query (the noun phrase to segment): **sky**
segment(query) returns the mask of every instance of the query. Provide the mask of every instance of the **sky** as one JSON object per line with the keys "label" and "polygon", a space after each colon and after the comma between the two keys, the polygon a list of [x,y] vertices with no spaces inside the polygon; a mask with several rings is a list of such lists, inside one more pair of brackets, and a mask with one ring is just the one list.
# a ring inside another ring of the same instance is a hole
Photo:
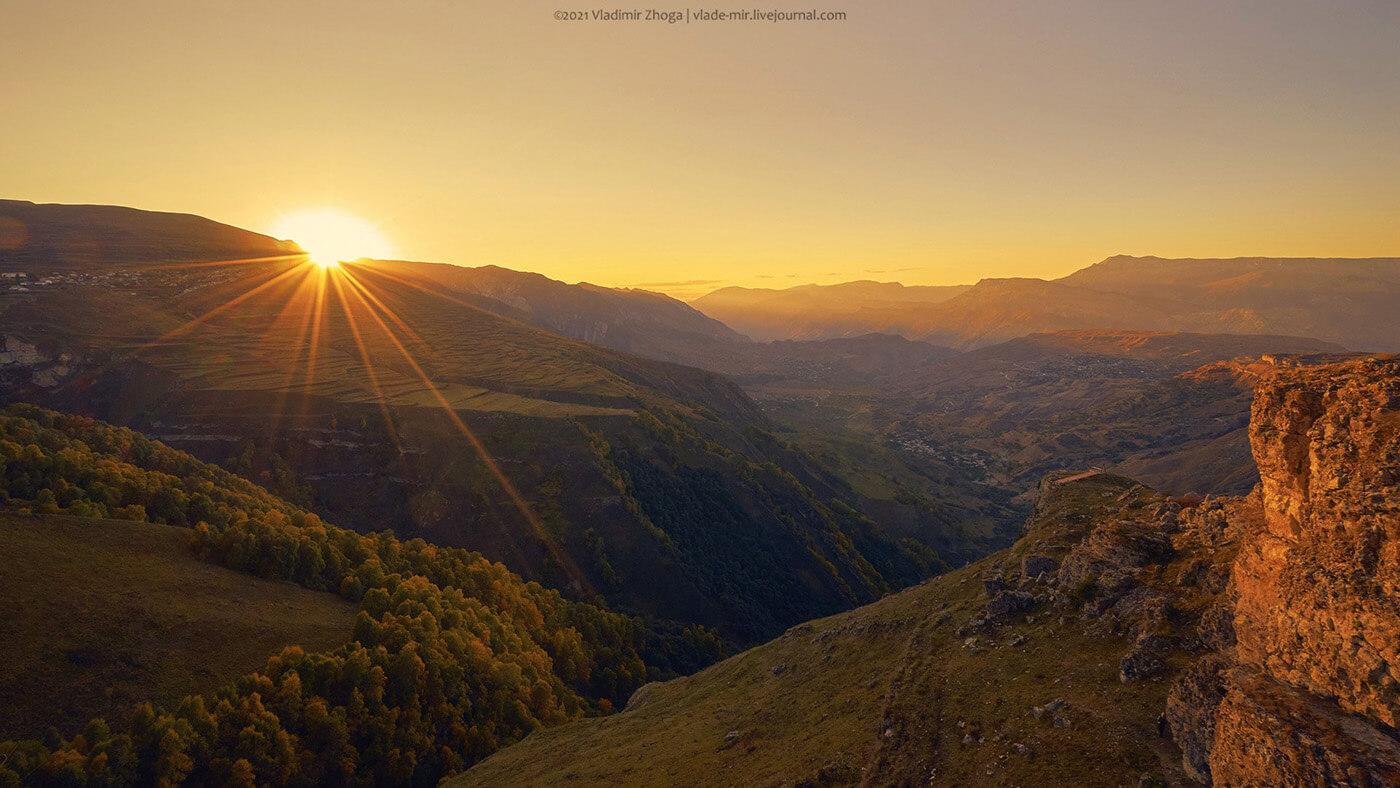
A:
{"label": "sky", "polygon": [[655,9],[811,8],[846,12],[846,21],[700,23],[555,21],[565,0],[123,0],[4,0],[0,13],[0,197],[41,202],[97,203],[193,213],[267,233],[287,214],[329,207],[366,218],[390,239],[400,258],[531,269],[562,280],[657,289],[687,298],[727,284],[772,287],[866,279],[922,284],[964,283],[991,276],[1060,276],[1113,254],[1176,256],[1392,256],[1400,254],[1400,46],[1400,3],[1378,0],[973,1],[903,0],[656,0]]}

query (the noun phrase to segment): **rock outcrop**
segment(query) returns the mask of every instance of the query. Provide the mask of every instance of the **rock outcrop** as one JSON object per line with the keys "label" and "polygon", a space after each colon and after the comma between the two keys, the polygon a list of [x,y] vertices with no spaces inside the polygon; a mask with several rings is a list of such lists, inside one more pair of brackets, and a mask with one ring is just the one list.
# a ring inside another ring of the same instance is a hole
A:
{"label": "rock outcrop", "polygon": [[1192,776],[1219,785],[1342,785],[1375,786],[1400,784],[1400,745],[1395,730],[1400,721],[1400,359],[1385,357],[1317,368],[1284,370],[1259,382],[1251,419],[1251,445],[1262,477],[1257,504],[1263,515],[1247,523],[1226,596],[1233,601],[1233,633],[1174,685],[1166,716]]}
{"label": "rock outcrop", "polygon": [[[702,762],[726,784],[845,785],[1186,785],[1193,781],[1224,786],[1400,786],[1400,749],[1393,668],[1400,660],[1396,631],[1400,413],[1400,360],[1383,358],[1319,368],[1301,368],[1281,358],[1259,389],[1251,435],[1266,483],[1245,497],[1171,498],[1116,473],[1063,470],[1042,481],[1032,517],[1014,547],[852,613],[795,627],[782,638],[688,678],[642,688],[621,715],[535,735],[474,769],[462,785],[497,785],[552,764],[554,774],[597,786],[650,780],[659,783]],[[704,731],[665,739],[655,730]],[[1163,736],[1181,749],[1179,769]]]}
{"label": "rock outcrop", "polygon": [[1266,528],[1244,548],[1233,573],[1239,597],[1236,614],[1239,659],[1282,681],[1337,700],[1340,706],[1395,728],[1400,721],[1400,362],[1374,360],[1356,364],[1293,372],[1260,385],[1253,409],[1251,440],[1261,477]]}

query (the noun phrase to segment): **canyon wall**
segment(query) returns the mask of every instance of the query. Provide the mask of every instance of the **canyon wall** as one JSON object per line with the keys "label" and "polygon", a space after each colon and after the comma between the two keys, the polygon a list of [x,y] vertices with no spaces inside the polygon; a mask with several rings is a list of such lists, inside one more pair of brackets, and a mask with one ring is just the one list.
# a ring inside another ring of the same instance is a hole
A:
{"label": "canyon wall", "polygon": [[1235,647],[1202,659],[1174,688],[1167,712],[1190,773],[1216,785],[1265,786],[1345,785],[1380,786],[1400,784],[1400,594],[1400,359],[1378,357],[1326,367],[1283,369],[1261,381],[1255,393],[1250,431],[1253,452],[1260,471],[1262,515],[1245,533],[1231,576]]}

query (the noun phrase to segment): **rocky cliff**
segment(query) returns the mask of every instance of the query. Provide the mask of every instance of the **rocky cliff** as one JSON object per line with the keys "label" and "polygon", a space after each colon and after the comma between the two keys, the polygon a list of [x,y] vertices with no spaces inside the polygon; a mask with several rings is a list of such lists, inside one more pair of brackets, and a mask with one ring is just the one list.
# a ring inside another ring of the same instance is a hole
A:
{"label": "rocky cliff", "polygon": [[1227,593],[1233,604],[1234,645],[1205,656],[1174,686],[1167,713],[1189,772],[1216,785],[1400,785],[1400,746],[1395,729],[1400,719],[1400,359],[1381,357],[1311,369],[1281,369],[1257,386],[1250,428],[1252,449],[1262,477],[1257,501],[1263,515],[1246,524]]}
{"label": "rocky cliff", "polygon": [[647,687],[618,715],[554,728],[500,752],[453,783],[454,788],[477,785],[672,785],[677,774],[705,774],[715,784],[764,785],[1309,786],[1400,786],[1400,740],[1396,736],[1397,564],[1400,451],[1400,359],[1373,358],[1315,367],[1281,356],[1262,366],[1250,433],[1264,483],[1247,497],[1169,498],[1128,478],[1094,469],[1053,473],[1039,487],[1035,509],[1016,545],[868,606],[792,628],[784,636],[689,677]]}

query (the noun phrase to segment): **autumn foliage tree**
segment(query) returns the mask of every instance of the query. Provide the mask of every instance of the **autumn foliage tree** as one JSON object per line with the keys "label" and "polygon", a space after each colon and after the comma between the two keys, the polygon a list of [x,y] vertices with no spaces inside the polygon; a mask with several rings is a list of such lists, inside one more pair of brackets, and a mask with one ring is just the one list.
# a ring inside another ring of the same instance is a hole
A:
{"label": "autumn foliage tree", "polygon": [[[22,404],[0,409],[0,501],[13,510],[92,517],[143,519],[191,528],[191,547],[202,557],[230,568],[339,594],[360,605],[352,640],[335,651],[309,654],[294,646],[271,658],[261,671],[236,679],[209,698],[190,696],[173,708],[138,707],[127,730],[114,731],[99,718],[72,738],[0,743],[0,785],[431,785],[535,729],[614,708],[647,678],[641,653],[658,639],[641,621],[568,600],[472,552],[397,539],[388,531],[365,535],[332,526],[223,469],[203,463],[131,431]],[[696,629],[663,639],[665,649],[719,648],[707,632]]]}

